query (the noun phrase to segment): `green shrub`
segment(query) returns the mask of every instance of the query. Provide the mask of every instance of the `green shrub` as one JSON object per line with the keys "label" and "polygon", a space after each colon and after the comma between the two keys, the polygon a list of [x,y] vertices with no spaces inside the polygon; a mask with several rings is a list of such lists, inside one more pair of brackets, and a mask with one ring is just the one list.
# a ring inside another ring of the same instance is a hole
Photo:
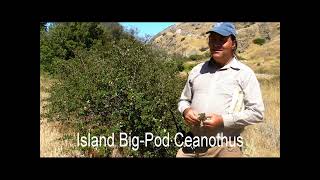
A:
{"label": "green shrub", "polygon": [[[73,125],[80,134],[85,135],[89,132],[93,135],[103,135],[107,136],[114,132],[116,137],[121,132],[131,133],[131,136],[139,136],[141,140],[145,136],[145,132],[149,132],[162,137],[166,136],[169,131],[171,139],[177,131],[173,119],[174,117],[180,125],[185,128],[181,116],[177,110],[177,105],[179,97],[185,83],[176,76],[180,69],[181,63],[163,53],[153,50],[148,46],[142,44],[134,39],[127,38],[123,38],[118,41],[112,41],[107,44],[94,44],[90,50],[75,51],[75,57],[67,61],[57,60],[56,69],[59,82],[54,85],[51,90],[50,102],[48,106],[49,111],[47,115],[50,120],[56,120]],[[162,147],[158,148],[151,144],[146,147],[141,144],[137,152],[127,147],[126,152],[126,156],[141,157],[174,157],[178,148],[171,144],[169,148]],[[100,147],[99,152],[107,156],[111,153],[110,149],[106,150]]]}
{"label": "green shrub", "polygon": [[211,52],[209,51],[205,53],[204,56],[206,58],[210,58],[211,56]]}
{"label": "green shrub", "polygon": [[[75,58],[75,51],[87,50],[91,48],[94,44],[99,43],[104,43],[109,40],[102,35],[106,35],[105,31],[99,23],[94,22],[90,23],[82,22],[70,22],[66,23],[54,23],[48,32],[42,30],[44,25],[40,24],[41,29],[40,32],[40,59],[41,69],[54,75],[54,65],[56,60],[67,60]],[[109,33],[110,35],[113,31]]]}
{"label": "green shrub", "polygon": [[179,72],[180,70],[180,72],[185,70],[184,63],[186,63],[186,62],[191,60],[187,57],[177,53],[173,53],[175,54],[171,54],[171,57],[174,62],[176,62],[178,70]]}
{"label": "green shrub", "polygon": [[255,44],[262,45],[267,41],[263,38],[256,38],[258,39],[254,39],[253,42]]}
{"label": "green shrub", "polygon": [[189,59],[195,61],[205,59],[210,58],[211,54],[210,52],[211,51],[207,52],[201,55],[197,55],[199,54],[189,56]]}
{"label": "green shrub", "polygon": [[191,55],[190,54],[189,59],[194,60],[192,61],[198,60],[204,57],[201,55],[194,54],[196,55]]}
{"label": "green shrub", "polygon": [[209,47],[202,47],[199,49],[202,53],[203,52],[209,49]]}
{"label": "green shrub", "polygon": [[191,71],[193,67],[194,67],[199,63],[184,63],[183,66],[184,71],[187,72]]}

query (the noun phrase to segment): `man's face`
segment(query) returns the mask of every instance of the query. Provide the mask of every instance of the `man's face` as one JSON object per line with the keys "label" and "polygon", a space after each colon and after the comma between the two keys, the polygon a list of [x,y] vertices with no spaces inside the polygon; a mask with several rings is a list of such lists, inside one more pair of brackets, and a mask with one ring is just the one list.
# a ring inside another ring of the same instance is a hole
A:
{"label": "man's face", "polygon": [[[222,61],[227,59],[228,61],[228,58],[232,57],[233,53],[233,48],[235,48],[235,43],[232,41],[231,36],[223,36],[217,33],[211,33],[209,36],[209,46],[212,57],[217,61]],[[221,62],[219,63],[223,63],[225,62]]]}

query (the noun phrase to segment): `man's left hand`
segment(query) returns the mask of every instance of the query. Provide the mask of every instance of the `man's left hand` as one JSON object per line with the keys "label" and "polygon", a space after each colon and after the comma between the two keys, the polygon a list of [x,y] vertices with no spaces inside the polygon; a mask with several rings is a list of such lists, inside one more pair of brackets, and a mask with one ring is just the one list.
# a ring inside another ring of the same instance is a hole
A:
{"label": "man's left hand", "polygon": [[207,120],[203,122],[204,126],[210,128],[222,128],[223,126],[224,125],[222,116],[215,114],[210,114],[207,116],[208,118]]}

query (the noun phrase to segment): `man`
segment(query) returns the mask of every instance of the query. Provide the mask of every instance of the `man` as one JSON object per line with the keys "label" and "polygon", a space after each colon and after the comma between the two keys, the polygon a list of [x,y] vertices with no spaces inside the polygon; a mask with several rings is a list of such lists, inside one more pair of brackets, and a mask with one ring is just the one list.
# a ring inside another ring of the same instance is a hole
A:
{"label": "man", "polygon": [[[259,83],[253,71],[247,66],[237,60],[235,53],[237,46],[235,24],[221,22],[223,23],[216,23],[208,33],[209,35],[209,45],[211,56],[210,60],[195,66],[190,73],[179,102],[178,107],[184,118],[186,124],[191,126],[191,131],[194,136],[202,137],[204,136],[210,139],[210,141],[215,140],[214,146],[196,148],[181,147],[175,156],[180,157],[241,157],[242,153],[240,143],[229,145],[225,141],[239,141],[240,134],[244,129],[245,126],[261,122],[264,114],[264,106],[260,89]],[[205,113],[207,119],[203,122],[199,122],[199,113]],[[208,137],[215,137],[214,139]]]}

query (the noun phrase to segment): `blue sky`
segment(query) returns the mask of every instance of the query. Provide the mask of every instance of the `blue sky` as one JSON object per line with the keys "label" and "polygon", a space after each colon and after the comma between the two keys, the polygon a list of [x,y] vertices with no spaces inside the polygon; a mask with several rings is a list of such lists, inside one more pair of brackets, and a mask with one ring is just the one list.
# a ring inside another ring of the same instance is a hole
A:
{"label": "blue sky", "polygon": [[[120,24],[126,28],[130,29],[131,28],[137,28],[138,30],[138,36],[143,37],[145,37],[145,35],[149,35],[153,36],[160,32],[166,28],[176,23],[174,22],[120,22]],[[49,26],[52,23],[48,23]]]}
{"label": "blue sky", "polygon": [[160,32],[166,28],[176,23],[172,22],[121,22],[120,24],[125,27],[129,29],[130,28],[134,27],[138,29],[138,36],[143,37],[148,34],[149,35],[153,36]]}

